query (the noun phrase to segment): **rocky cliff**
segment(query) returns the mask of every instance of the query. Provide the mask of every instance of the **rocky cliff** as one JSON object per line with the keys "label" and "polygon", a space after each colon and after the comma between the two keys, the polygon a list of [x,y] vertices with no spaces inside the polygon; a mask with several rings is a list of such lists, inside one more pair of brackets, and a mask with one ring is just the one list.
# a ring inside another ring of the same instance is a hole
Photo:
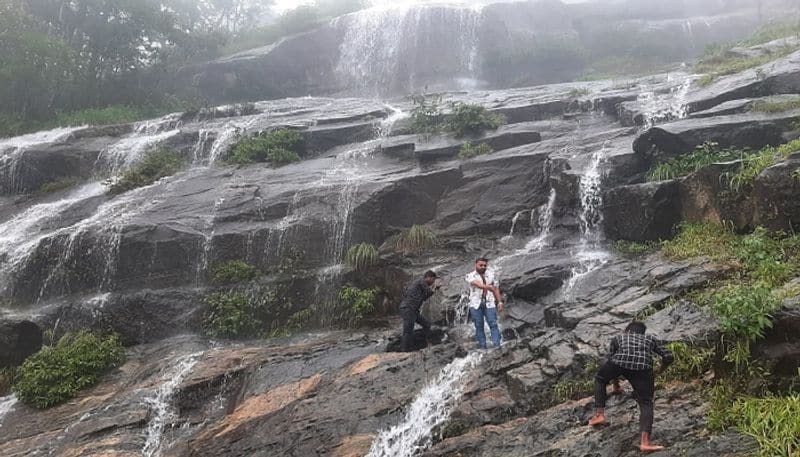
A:
{"label": "rocky cliff", "polygon": [[[464,138],[443,134],[430,137],[409,133],[410,101],[312,98],[287,99],[171,116],[135,125],[62,129],[3,140],[0,259],[3,299],[0,318],[0,364],[10,366],[38,349],[51,329],[55,336],[83,327],[118,332],[129,347],[128,361],[76,400],[41,412],[7,397],[0,402],[0,455],[264,455],[582,455],[634,456],[636,403],[625,394],[610,403],[613,426],[593,433],[585,425],[593,407],[589,400],[563,401],[557,390],[582,377],[603,352],[607,339],[635,317],[645,318],[653,333],[668,341],[712,344],[719,339],[716,319],[691,292],[730,272],[731,265],[711,259],[671,260],[656,252],[633,257],[612,248],[611,240],[667,240],[682,221],[733,221],[743,231],[760,225],[791,232],[800,220],[797,154],[779,159],[755,177],[751,191],[733,202],[720,196],[717,165],[674,180],[645,182],[648,169],[712,140],[723,147],[758,148],[796,139],[798,109],[761,113],[741,108],[757,98],[800,93],[800,52],[702,87],[693,75],[673,74],[637,79],[444,94],[444,100],[478,103],[507,118],[500,129]],[[201,338],[205,294],[217,290],[209,281],[213,264],[242,259],[268,273],[254,287],[283,287],[289,304],[272,310],[276,323],[303,309],[313,309],[312,332],[269,341],[231,342]],[[756,449],[752,439],[734,432],[711,435],[706,431],[702,379],[671,382],[657,393],[656,438],[672,446],[658,455],[732,455]],[[501,322],[507,343],[498,352],[473,352],[470,327],[463,322],[462,278],[477,255],[488,255],[501,277],[510,307]],[[396,306],[403,282],[431,267],[446,278],[446,286],[424,310],[438,325],[436,346],[412,353],[388,352],[397,345]],[[242,135],[282,127],[299,130],[304,140],[303,161],[276,168],[259,164],[233,167],[217,162]],[[116,173],[159,144],[178,150],[190,165],[184,171],[114,197],[96,177]],[[380,245],[411,225],[423,225],[437,234],[440,242],[420,255],[402,255],[384,248],[378,265],[367,275],[352,272],[343,262],[347,247],[364,241]],[[381,286],[386,301],[369,326],[349,331],[330,331],[341,321],[335,298],[340,285]],[[758,353],[762,359],[797,365],[797,300],[789,297]],[[495,152],[465,161],[455,156],[465,141],[490,144]],[[78,180],[66,189],[44,192],[45,183]],[[289,278],[280,269],[290,258],[294,269]]]}

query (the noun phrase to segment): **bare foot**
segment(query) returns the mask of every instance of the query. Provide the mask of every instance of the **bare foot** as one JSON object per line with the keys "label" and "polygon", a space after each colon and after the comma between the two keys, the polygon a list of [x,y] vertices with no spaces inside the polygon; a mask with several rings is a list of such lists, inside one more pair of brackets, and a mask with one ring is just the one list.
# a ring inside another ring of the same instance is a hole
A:
{"label": "bare foot", "polygon": [[665,449],[665,447],[664,446],[649,444],[640,444],[639,448],[641,452],[648,453],[660,451]]}
{"label": "bare foot", "polygon": [[609,424],[608,423],[604,415],[598,414],[596,414],[589,420],[588,425],[594,427],[601,426]]}

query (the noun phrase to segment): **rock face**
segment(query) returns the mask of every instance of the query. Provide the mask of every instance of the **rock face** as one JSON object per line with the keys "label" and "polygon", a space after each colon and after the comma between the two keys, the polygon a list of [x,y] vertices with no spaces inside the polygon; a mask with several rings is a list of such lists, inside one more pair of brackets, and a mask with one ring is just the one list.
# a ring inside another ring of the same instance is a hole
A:
{"label": "rock face", "polygon": [[[104,129],[45,132],[2,142],[4,166],[29,186],[7,186],[0,202],[0,366],[14,365],[41,346],[45,330],[57,336],[81,328],[117,331],[129,347],[128,361],[74,401],[46,411],[36,411],[7,398],[0,401],[0,455],[345,456],[368,454],[399,455],[389,431],[395,425],[418,433],[420,452],[429,455],[634,455],[636,407],[628,395],[615,399],[608,409],[614,425],[595,434],[585,426],[593,405],[587,400],[559,404],[557,386],[587,381],[588,367],[602,359],[609,339],[635,318],[644,318],[654,334],[668,341],[715,341],[717,322],[701,307],[679,298],[725,273],[726,267],[708,262],[671,262],[656,254],[623,256],[612,249],[608,239],[651,240],[669,237],[680,220],[733,220],[741,229],[760,224],[788,231],[798,223],[797,154],[764,169],[746,195],[724,199],[719,177],[736,164],[715,164],[680,180],[643,184],[646,171],[659,160],[681,154],[708,140],[759,147],[784,139],[796,112],[761,115],[726,107],[714,111],[714,99],[736,100],[735,90],[724,96],[695,88],[689,75],[669,75],[637,80],[624,87],[605,81],[510,90],[444,94],[442,102],[476,102],[508,117],[508,126],[469,137],[411,135],[401,117],[411,109],[408,101],[303,98],[258,103]],[[225,290],[280,292],[264,330],[280,330],[298,310],[312,312],[306,328],[320,331],[277,340],[240,342],[210,341],[200,335],[207,293]],[[707,408],[700,385],[676,383],[658,391],[656,438],[672,446],[664,455],[728,454],[750,450],[754,444],[738,434],[707,437],[702,418]],[[478,256],[488,256],[499,276],[508,307],[500,320],[506,344],[498,351],[476,352],[471,324],[466,320],[464,277]],[[184,171],[114,197],[95,179],[50,193],[28,191],[53,178],[85,178],[99,169],[117,174],[155,146],[168,145],[188,158]],[[412,353],[395,353],[400,322],[394,315],[406,282],[434,268],[446,283],[422,310],[437,325],[433,345]],[[303,135],[302,161],[279,167],[256,164],[235,167],[219,163],[239,137],[280,128],[295,128]],[[753,349],[765,358],[789,364],[797,361],[796,303],[788,300],[765,344]],[[381,304],[360,330],[334,331],[348,316],[338,293],[345,284],[381,288]],[[240,259],[257,266],[264,274],[249,284],[223,287],[209,283],[215,264]],[[395,252],[395,236],[418,224],[438,236],[433,246],[420,252]],[[344,260],[348,248],[363,241],[381,248],[376,266],[366,273],[350,269]],[[455,156],[465,142],[490,144],[495,152],[463,161]],[[24,165],[28,159],[61,164],[84,154],[80,166],[41,171]],[[684,119],[687,99],[705,110],[704,117]],[[775,71],[788,78],[788,65],[778,64]],[[736,75],[717,82],[736,86]]]}
{"label": "rock face", "polygon": [[[759,24],[752,4],[725,4],[714,2],[709,6],[672,1],[669,6],[642,1],[571,5],[554,0],[533,2],[492,3],[481,8],[447,5],[397,5],[374,8],[340,17],[310,32],[285,38],[276,43],[206,63],[185,68],[180,72],[178,89],[200,93],[214,103],[312,95],[320,96],[341,93],[357,95],[386,95],[403,94],[423,89],[466,89],[516,87],[570,80],[591,70],[587,65],[585,54],[597,57],[627,55],[680,62],[700,55],[707,44],[735,41],[749,35]],[[777,18],[795,5],[780,1],[766,9],[768,16]]]}

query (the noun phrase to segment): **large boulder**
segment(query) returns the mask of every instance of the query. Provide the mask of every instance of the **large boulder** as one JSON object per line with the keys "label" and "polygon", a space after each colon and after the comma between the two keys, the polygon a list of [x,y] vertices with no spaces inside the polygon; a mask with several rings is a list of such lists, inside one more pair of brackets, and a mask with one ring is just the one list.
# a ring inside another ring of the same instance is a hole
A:
{"label": "large boulder", "polygon": [[0,320],[0,368],[2,368],[19,365],[29,356],[35,353],[41,348],[43,341],[43,333],[39,325],[33,322],[26,320],[12,319],[6,320],[4,319]]}
{"label": "large boulder", "polygon": [[681,220],[680,184],[676,181],[665,181],[623,186],[610,189],[605,192],[603,199],[604,228],[607,236],[611,239],[619,239],[635,241],[654,241],[671,238],[676,226]]}

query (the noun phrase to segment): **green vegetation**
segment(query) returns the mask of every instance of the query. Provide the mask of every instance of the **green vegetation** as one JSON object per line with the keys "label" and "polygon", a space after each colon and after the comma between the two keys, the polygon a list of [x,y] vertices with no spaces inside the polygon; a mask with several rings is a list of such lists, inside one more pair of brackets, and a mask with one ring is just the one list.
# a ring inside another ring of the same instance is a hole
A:
{"label": "green vegetation", "polygon": [[748,39],[743,41],[742,44],[748,46],[754,46],[770,42],[779,39],[800,36],[800,22],[793,20],[795,21],[769,23],[762,26]]}
{"label": "green vegetation", "polygon": [[659,375],[659,379],[663,381],[680,381],[699,378],[707,371],[711,369],[714,353],[713,349],[693,347],[683,342],[668,343],[667,347],[675,358],[673,363],[663,372]]}
{"label": "green vegetation", "polygon": [[663,242],[662,247],[663,252],[668,258],[677,259],[687,259],[696,257],[707,256],[712,259],[722,261],[730,260],[735,256],[733,247],[736,241],[736,236],[731,230],[714,223],[683,223],[679,233],[674,239]]}
{"label": "green vegetation", "polygon": [[211,293],[205,297],[204,301],[208,308],[204,316],[203,326],[206,334],[212,337],[237,338],[257,337],[262,334],[264,324],[261,316],[266,312],[269,303],[274,302],[274,297],[270,295],[250,294],[237,291]]}
{"label": "green vegetation", "polygon": [[741,193],[745,191],[749,191],[756,177],[763,171],[777,162],[786,158],[791,154],[800,150],[800,140],[795,140],[788,143],[775,147],[768,146],[757,152],[747,155],[743,157],[741,166],[738,172],[725,174],[723,177],[731,190],[737,193]]}
{"label": "green vegetation", "polygon": [[360,243],[349,248],[345,259],[348,266],[358,271],[366,271],[376,265],[379,259],[379,253],[377,248],[373,244],[365,243]]}
{"label": "green vegetation", "polygon": [[76,397],[80,391],[97,383],[102,375],[110,369],[121,364],[125,357],[125,349],[116,335],[101,337],[87,331],[81,331],[76,333],[64,335],[55,345],[45,347],[24,361],[17,371],[17,375],[13,390],[23,402],[38,408],[47,408],[64,402]]}
{"label": "green vegetation", "polygon": [[796,48],[788,46],[777,49],[762,55],[756,56],[746,57],[731,51],[729,47],[722,45],[712,45],[707,48],[704,57],[695,65],[694,70],[698,73],[706,74],[697,82],[702,86],[709,85],[719,77],[738,73],[756,67],[760,66],[785,56],[795,51]]}
{"label": "green vegetation", "polygon": [[213,270],[210,282],[215,285],[223,285],[241,283],[249,281],[259,276],[261,273],[258,268],[243,261],[239,260],[233,260],[216,265]]}
{"label": "green vegetation", "polygon": [[773,457],[777,456],[794,457],[800,453],[800,396],[794,395],[785,397],[761,398],[743,398],[736,400],[729,412],[730,419],[741,432],[754,438],[759,445],[759,451],[757,455],[765,457]]}
{"label": "green vegetation", "polygon": [[657,165],[648,172],[648,181],[659,181],[680,178],[688,175],[702,168],[712,164],[742,159],[746,154],[745,152],[733,149],[720,149],[717,143],[711,142],[707,142],[702,145],[696,147],[691,153],[679,156],[669,161]]}
{"label": "green vegetation", "polygon": [[800,169],[796,169],[792,174],[793,178],[798,182],[800,182]]}
{"label": "green vegetation", "polygon": [[419,225],[414,225],[409,229],[401,232],[397,237],[395,244],[396,249],[401,252],[408,253],[417,253],[430,248],[436,243],[436,234],[431,230]]}
{"label": "green vegetation", "polygon": [[84,181],[83,179],[75,177],[65,177],[55,181],[49,182],[44,184],[39,190],[39,192],[44,194],[56,192],[66,189],[70,188]]}
{"label": "green vegetation", "polygon": [[486,130],[495,130],[506,123],[506,118],[502,115],[490,113],[486,108],[480,105],[456,102],[451,104],[451,113],[446,116],[445,130],[455,133],[456,137],[462,137],[469,134],[479,134]]}
{"label": "green vegetation", "polygon": [[720,318],[720,328],[724,334],[749,343],[762,338],[766,329],[772,326],[771,315],[778,307],[779,303],[771,294],[771,289],[763,284],[757,283],[753,285],[729,285],[724,287],[712,296],[713,305],[712,310],[715,315]]}
{"label": "green vegetation", "polygon": [[623,254],[634,255],[641,255],[656,251],[659,247],[657,243],[651,242],[638,242],[626,240],[616,240],[613,245],[615,250]]}
{"label": "green vegetation", "polygon": [[555,385],[552,392],[553,398],[557,403],[562,403],[567,401],[576,400],[591,395],[594,390],[594,378],[599,367],[597,361],[593,360],[586,363],[583,367],[581,375],[575,378],[564,379]]}
{"label": "green vegetation", "polygon": [[800,109],[800,97],[794,97],[782,100],[774,99],[768,99],[755,101],[751,106],[751,110],[756,112],[773,113],[785,112],[787,111]]}
{"label": "green vegetation", "polygon": [[10,392],[16,378],[16,367],[8,367],[0,369],[0,397],[7,396]]}
{"label": "green vegetation", "polygon": [[346,286],[341,289],[339,297],[342,306],[348,316],[351,323],[356,323],[362,320],[365,316],[374,311],[375,307],[375,302],[380,291],[376,288],[368,289],[363,289],[352,286]]}
{"label": "green vegetation", "polygon": [[269,338],[282,338],[287,337],[301,330],[304,324],[311,320],[314,314],[314,310],[310,308],[306,308],[296,312],[290,316],[284,326],[275,326],[269,333]]}
{"label": "green vegetation", "polygon": [[286,129],[280,129],[267,133],[263,133],[242,139],[234,145],[229,154],[224,160],[232,164],[246,164],[258,162],[268,162],[274,165],[279,165],[292,162],[299,161],[300,157],[298,153],[302,151],[303,143],[303,137],[298,131]]}
{"label": "green vegetation", "polygon": [[574,88],[570,90],[568,94],[570,98],[577,98],[589,95],[590,94],[590,90],[586,87],[583,87],[579,88]]}
{"label": "green vegetation", "polygon": [[506,122],[505,116],[491,113],[484,107],[480,105],[457,102],[450,103],[450,112],[445,114],[441,105],[441,96],[434,96],[426,94],[412,96],[414,105],[410,116],[411,122],[410,130],[414,133],[427,136],[440,132],[449,132],[454,133],[456,137],[462,137],[469,134],[480,134],[487,130],[495,130]]}
{"label": "green vegetation", "polygon": [[110,184],[109,192],[115,195],[123,193],[133,189],[149,185],[164,177],[169,176],[179,171],[184,165],[184,159],[180,154],[170,149],[164,147],[160,147],[145,155],[141,161],[123,172],[118,179]]}
{"label": "green vegetation", "polygon": [[474,145],[468,141],[463,144],[460,149],[457,158],[462,160],[466,160],[482,155],[490,154],[494,152],[493,148],[486,143],[481,143]]}

